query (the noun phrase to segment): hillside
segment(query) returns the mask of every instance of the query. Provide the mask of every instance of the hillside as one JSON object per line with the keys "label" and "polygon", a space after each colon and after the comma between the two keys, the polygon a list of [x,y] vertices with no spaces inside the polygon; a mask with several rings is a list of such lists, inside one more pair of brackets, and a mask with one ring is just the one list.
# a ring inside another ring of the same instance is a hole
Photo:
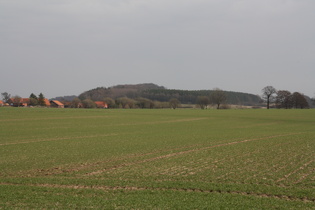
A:
{"label": "hillside", "polygon": [[[79,98],[82,100],[89,98],[95,101],[102,100],[107,97],[115,99],[122,97],[127,97],[133,99],[140,97],[163,102],[168,101],[172,98],[178,98],[182,103],[189,104],[195,104],[198,96],[210,96],[213,90],[182,90],[166,89],[165,87],[150,83],[144,83],[146,84],[126,85],[119,85],[111,87],[100,87],[90,90],[86,91],[79,95]],[[260,97],[256,95],[245,93],[235,92],[229,91],[225,91],[227,98],[227,104],[248,105],[258,105],[260,102]]]}
{"label": "hillside", "polygon": [[71,96],[60,96],[49,99],[52,100],[65,101],[69,102],[76,98],[78,96],[74,95],[69,95]]}
{"label": "hillside", "polygon": [[126,85],[118,85],[106,88],[107,87],[100,87],[90,90],[86,91],[79,95],[79,98],[82,100],[89,98],[95,101],[102,100],[106,97],[116,99],[121,97],[125,97],[132,98],[142,97],[142,92],[148,90],[155,89],[157,90],[162,89],[166,89],[162,86],[160,86],[150,83],[144,83],[146,84]]}
{"label": "hillside", "polygon": [[[196,103],[198,96],[209,96],[212,94],[213,90],[174,90],[166,89],[164,90],[147,90],[142,92],[143,96],[141,97],[147,98],[153,100],[164,101],[168,101],[172,98],[176,98],[180,100],[182,102],[180,103],[191,104]],[[229,104],[246,105],[258,105],[260,102],[260,97],[252,94],[242,93],[229,91],[225,91],[225,93],[227,97],[227,103]]]}

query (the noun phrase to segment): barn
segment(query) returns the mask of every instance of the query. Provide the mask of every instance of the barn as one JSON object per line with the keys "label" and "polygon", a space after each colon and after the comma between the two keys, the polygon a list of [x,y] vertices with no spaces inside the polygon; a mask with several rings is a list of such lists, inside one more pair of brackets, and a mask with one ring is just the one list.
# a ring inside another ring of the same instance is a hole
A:
{"label": "barn", "polygon": [[107,103],[106,103],[102,101],[95,101],[95,103],[98,109],[99,108],[108,108],[108,107]]}
{"label": "barn", "polygon": [[50,102],[50,106],[56,108],[64,108],[64,103],[63,105],[60,101],[56,100],[51,100]]}

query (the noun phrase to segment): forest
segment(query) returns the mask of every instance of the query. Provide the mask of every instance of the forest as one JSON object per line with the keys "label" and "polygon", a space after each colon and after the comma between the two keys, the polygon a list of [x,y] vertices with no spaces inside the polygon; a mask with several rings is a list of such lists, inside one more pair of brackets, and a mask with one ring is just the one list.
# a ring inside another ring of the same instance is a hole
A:
{"label": "forest", "polygon": [[[171,98],[176,98],[183,104],[196,104],[198,97],[202,96],[206,96],[210,97],[215,90],[182,90],[170,89],[150,83],[145,84],[131,85],[119,85],[111,87],[100,87],[90,90],[86,91],[79,95],[80,100],[90,99],[94,101],[104,100],[104,98],[111,98],[115,100],[119,98],[126,97],[132,99],[141,98],[145,98],[153,101],[168,102]],[[242,105],[253,106],[261,104],[261,98],[257,95],[245,93],[236,92],[228,91],[224,91],[226,98],[226,103],[229,104]]]}

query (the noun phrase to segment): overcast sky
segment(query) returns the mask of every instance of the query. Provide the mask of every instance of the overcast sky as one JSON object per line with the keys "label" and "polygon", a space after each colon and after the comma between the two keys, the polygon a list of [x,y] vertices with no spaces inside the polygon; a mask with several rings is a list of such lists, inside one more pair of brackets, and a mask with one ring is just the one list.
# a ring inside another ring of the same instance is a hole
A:
{"label": "overcast sky", "polygon": [[280,90],[298,91],[311,97],[315,97],[315,0],[87,0],[53,0],[49,1],[37,0],[0,0],[0,92],[8,92],[12,95],[27,97],[32,93],[38,94],[42,92],[48,98],[67,95],[77,95],[87,90],[102,86],[107,87],[119,84],[154,83],[172,89],[181,89],[194,90],[220,88],[224,90],[260,94],[263,87],[271,85]]}

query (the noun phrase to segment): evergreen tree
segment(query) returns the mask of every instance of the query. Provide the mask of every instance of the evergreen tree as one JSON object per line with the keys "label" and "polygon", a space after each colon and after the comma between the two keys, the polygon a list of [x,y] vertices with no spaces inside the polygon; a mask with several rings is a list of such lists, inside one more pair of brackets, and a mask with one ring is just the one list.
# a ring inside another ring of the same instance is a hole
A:
{"label": "evergreen tree", "polygon": [[45,99],[44,95],[41,93],[40,93],[38,97],[38,104],[41,106],[46,106]]}
{"label": "evergreen tree", "polygon": [[30,100],[30,105],[33,106],[39,105],[38,104],[38,99],[36,95],[32,93],[31,94],[29,98]]}

